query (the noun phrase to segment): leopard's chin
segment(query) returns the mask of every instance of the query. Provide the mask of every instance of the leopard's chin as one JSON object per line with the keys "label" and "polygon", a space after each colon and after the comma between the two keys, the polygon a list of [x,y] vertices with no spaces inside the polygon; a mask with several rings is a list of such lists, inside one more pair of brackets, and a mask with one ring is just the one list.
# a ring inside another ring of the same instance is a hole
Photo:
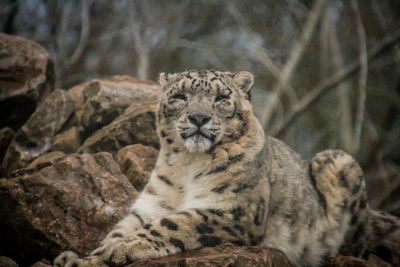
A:
{"label": "leopard's chin", "polygon": [[212,145],[212,141],[203,135],[201,134],[195,134],[185,139],[185,146],[188,151],[192,153],[197,152],[204,152],[208,151],[211,147]]}

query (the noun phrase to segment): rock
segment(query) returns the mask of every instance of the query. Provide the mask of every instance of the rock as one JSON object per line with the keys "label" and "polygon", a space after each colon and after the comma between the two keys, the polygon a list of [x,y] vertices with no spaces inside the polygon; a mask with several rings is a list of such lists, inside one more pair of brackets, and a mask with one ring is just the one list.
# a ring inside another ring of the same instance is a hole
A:
{"label": "rock", "polygon": [[44,259],[40,261],[35,263],[36,264],[31,265],[31,267],[53,267],[53,266],[50,261]]}
{"label": "rock", "polygon": [[113,120],[121,114],[130,105],[139,101],[146,101],[146,99],[156,99],[160,92],[160,86],[155,83],[136,80],[128,76],[115,76],[110,80],[95,80],[91,82],[83,89],[83,93],[85,101],[84,109],[82,115],[82,123],[85,128],[87,133],[90,134],[111,122]]}
{"label": "rock", "polygon": [[86,253],[95,247],[99,240],[103,238],[113,225],[124,216],[130,203],[137,197],[137,192],[122,173],[110,153],[103,152],[92,155],[88,154],[71,154],[52,163],[43,164],[33,169],[18,170],[6,179],[0,179],[0,251],[0,255],[6,255],[16,260],[20,265],[25,266],[31,265],[44,257],[51,260],[62,251],[70,249],[82,254]]}
{"label": "rock", "polygon": [[240,267],[249,266],[255,266],[286,267],[293,266],[282,252],[274,249],[264,249],[256,247],[240,247],[227,243],[211,248],[208,247],[197,250],[189,251],[172,256],[154,260],[139,261],[127,266],[132,267],[167,267],[178,266],[183,267],[224,266]]}
{"label": "rock", "polygon": [[5,127],[0,130],[0,161],[1,163],[11,142],[15,134],[15,132],[9,127]]}
{"label": "rock", "polygon": [[18,267],[18,264],[16,262],[9,258],[4,256],[0,256],[0,267]]}
{"label": "rock", "polygon": [[17,131],[26,121],[34,111],[36,107],[54,88],[54,65],[50,56],[46,49],[35,42],[22,38],[0,33],[0,111],[1,117],[0,124],[0,128],[8,126]]}
{"label": "rock", "polygon": [[42,165],[44,164],[51,163],[65,156],[66,154],[62,152],[58,151],[54,151],[43,155],[37,158],[26,167],[27,169],[31,169]]}
{"label": "rock", "polygon": [[64,124],[62,128],[59,130],[57,134],[63,133],[69,130],[70,128],[75,127],[79,134],[81,140],[82,134],[84,131],[84,130],[83,126],[80,125],[77,117],[76,116],[75,112],[72,112],[71,116],[68,119]]}
{"label": "rock", "polygon": [[392,265],[384,261],[375,255],[374,254],[370,254],[367,260],[362,259],[351,256],[346,256],[340,255],[336,257],[330,258],[320,266],[323,267],[391,267]]}
{"label": "rock", "polygon": [[327,259],[321,266],[322,267],[391,267],[392,265],[384,261],[375,255],[374,254],[370,254],[367,260],[362,259],[351,256],[347,256],[339,255],[339,256]]}
{"label": "rock", "polygon": [[8,175],[11,171],[22,168],[26,166],[37,157],[51,150],[51,140],[54,136],[62,127],[72,113],[74,109],[73,103],[68,94],[64,91],[56,89],[49,95],[32,115],[22,128],[18,130],[7,151],[2,163],[2,169],[4,174]]}
{"label": "rock", "polygon": [[369,267],[368,262],[362,259],[351,256],[336,256],[338,257],[330,258],[325,262],[322,265],[322,267],[339,267],[343,266],[354,267]]}
{"label": "rock", "polygon": [[[127,266],[128,267],[173,267],[178,266],[183,267],[202,266],[219,266],[242,267],[252,266],[281,267],[291,267],[293,266],[282,252],[278,250],[270,248],[246,247],[239,247],[226,243],[213,248],[203,248],[196,250],[189,251],[171,256],[158,259],[137,261]],[[340,256],[328,259],[326,262],[321,264],[321,267],[345,267],[349,266],[358,267],[362,267],[366,266],[371,267],[390,267],[392,266],[371,253],[367,261],[349,256]],[[42,260],[31,267],[48,267],[52,266],[48,261]]]}
{"label": "rock", "polygon": [[78,125],[81,125],[83,111],[84,109],[85,101],[83,93],[83,90],[88,86],[89,82],[85,82],[85,83],[80,84],[69,89],[68,92],[70,96],[74,103],[75,114],[78,122]]}
{"label": "rock", "polygon": [[155,113],[157,102],[152,100],[145,103],[132,105],[126,109],[124,113],[117,118],[111,123],[96,132],[85,141],[83,145],[79,148],[78,152],[97,153],[95,152],[106,151],[111,153],[116,157],[118,151],[123,147],[127,145],[140,143],[145,145],[149,145],[158,148],[159,146],[159,142],[155,128]]}
{"label": "rock", "polygon": [[73,126],[64,132],[55,136],[53,140],[52,149],[54,151],[61,151],[67,154],[73,153],[77,151],[81,145],[81,141],[80,134],[77,128],[78,127]]}
{"label": "rock", "polygon": [[140,144],[136,144],[127,146],[118,151],[117,157],[117,161],[120,167],[121,171],[125,174],[136,190],[141,191],[144,187],[150,177],[152,171],[155,166],[156,161],[158,156],[158,151],[152,147],[144,146]]}
{"label": "rock", "polygon": [[373,254],[370,254],[368,258],[369,267],[390,267],[393,266],[389,263],[383,260],[377,256]]}

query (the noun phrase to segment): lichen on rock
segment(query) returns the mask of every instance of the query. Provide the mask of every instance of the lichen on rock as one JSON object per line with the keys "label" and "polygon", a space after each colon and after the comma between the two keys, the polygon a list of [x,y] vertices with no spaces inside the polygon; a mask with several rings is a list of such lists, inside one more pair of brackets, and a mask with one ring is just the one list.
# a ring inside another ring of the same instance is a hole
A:
{"label": "lichen on rock", "polygon": [[52,92],[31,116],[28,120],[16,133],[4,157],[2,164],[2,169],[4,174],[9,174],[13,171],[25,167],[37,157],[46,153],[51,150],[51,140],[62,127],[74,110],[74,106],[72,101],[68,94],[62,90],[57,89]]}
{"label": "lichen on rock", "polygon": [[147,102],[142,102],[139,104],[132,105],[126,109],[124,113],[118,117],[109,124],[105,126],[86,139],[83,145],[79,148],[78,152],[82,152],[93,153],[103,151],[107,151],[116,156],[119,150],[127,145],[140,143],[158,148],[159,146],[159,142],[155,127],[155,120],[156,100],[151,100]]}
{"label": "lichen on rock", "polygon": [[50,93],[54,88],[54,65],[49,53],[44,47],[33,41],[19,37],[0,33],[0,113],[2,117],[0,121],[0,128],[8,126],[14,130],[18,130],[35,110],[38,104],[42,102]]}
{"label": "lichen on rock", "polygon": [[2,237],[0,241],[0,251],[6,255],[11,257],[24,265],[32,264],[43,257],[52,258],[65,249],[71,249],[83,254],[89,252],[107,232],[111,226],[124,216],[128,205],[137,197],[137,192],[120,170],[110,153],[104,152],[93,154],[72,154],[59,159],[52,163],[42,164],[30,169],[16,171],[7,179],[0,179],[0,232]]}
{"label": "lichen on rock", "polygon": [[117,161],[120,167],[122,172],[126,175],[129,180],[138,191],[142,191],[142,190],[147,183],[156,162],[158,154],[158,151],[152,147],[146,146],[139,144],[126,146],[118,151],[117,157]]}

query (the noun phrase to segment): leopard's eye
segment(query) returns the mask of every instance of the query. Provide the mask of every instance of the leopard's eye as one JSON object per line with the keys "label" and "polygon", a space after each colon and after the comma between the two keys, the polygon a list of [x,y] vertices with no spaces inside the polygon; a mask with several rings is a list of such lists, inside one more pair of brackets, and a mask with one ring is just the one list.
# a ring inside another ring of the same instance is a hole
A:
{"label": "leopard's eye", "polygon": [[215,102],[221,101],[221,100],[225,99],[229,99],[229,95],[224,95],[220,94],[215,97]]}
{"label": "leopard's eye", "polygon": [[174,95],[170,98],[175,99],[186,100],[186,96],[183,94],[176,94]]}

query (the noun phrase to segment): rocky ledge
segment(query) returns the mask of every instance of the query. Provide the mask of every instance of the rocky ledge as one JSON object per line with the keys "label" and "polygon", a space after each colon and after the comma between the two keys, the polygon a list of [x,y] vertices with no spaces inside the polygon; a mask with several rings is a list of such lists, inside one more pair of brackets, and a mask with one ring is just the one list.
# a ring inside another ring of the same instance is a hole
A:
{"label": "rocky ledge", "polygon": [[[0,34],[0,109],[10,107],[6,116],[2,116],[0,123],[0,232],[0,266],[49,266],[54,257],[64,250],[73,250],[83,255],[91,251],[107,232],[125,213],[147,181],[157,158],[158,140],[155,129],[155,110],[160,88],[156,82],[137,80],[127,76],[116,76],[107,80],[93,80],[66,90],[54,88],[53,64],[46,50],[34,42],[17,37]],[[239,247],[228,243],[212,248],[205,248],[155,260],[135,262],[132,266],[291,266],[285,255],[276,250],[253,247]],[[386,266],[379,258],[372,255],[366,260],[342,256],[327,260],[324,266]]]}

